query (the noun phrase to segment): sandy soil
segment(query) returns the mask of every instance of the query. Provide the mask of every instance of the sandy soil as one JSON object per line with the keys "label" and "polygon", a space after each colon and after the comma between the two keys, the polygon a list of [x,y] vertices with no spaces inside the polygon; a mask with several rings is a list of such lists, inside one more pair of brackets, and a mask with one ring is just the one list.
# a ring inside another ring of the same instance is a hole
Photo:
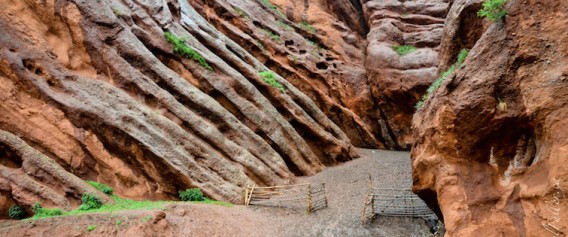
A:
{"label": "sandy soil", "polygon": [[[361,212],[368,185],[368,177],[371,173],[377,185],[395,180],[385,176],[392,176],[391,172],[387,172],[391,166],[409,163],[409,154],[405,152],[382,151],[361,149],[362,157],[337,167],[329,168],[315,176],[302,178],[298,182],[326,183],[328,201],[329,207],[308,215],[302,210],[286,209],[266,207],[248,207],[240,206],[226,207],[214,205],[181,203],[170,205],[165,210],[133,211],[114,213],[105,213],[44,219],[40,220],[6,221],[0,223],[0,236],[390,236],[430,236],[427,227],[422,219],[381,217],[373,220],[365,225],[361,225]],[[87,231],[87,226],[96,225],[95,230]]]}

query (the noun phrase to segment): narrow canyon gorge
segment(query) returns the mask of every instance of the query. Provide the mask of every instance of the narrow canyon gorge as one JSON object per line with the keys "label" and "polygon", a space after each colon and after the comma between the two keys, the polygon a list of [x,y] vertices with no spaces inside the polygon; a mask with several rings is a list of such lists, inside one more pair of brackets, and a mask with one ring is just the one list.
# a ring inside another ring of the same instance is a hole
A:
{"label": "narrow canyon gorge", "polygon": [[[31,217],[37,202],[46,207],[72,211],[82,205],[85,194],[96,194],[105,204],[117,201],[86,182],[90,180],[111,186],[117,196],[134,200],[177,201],[180,189],[197,188],[208,198],[240,205],[245,202],[245,187],[289,185],[348,164],[359,158],[367,162],[379,149],[403,152],[383,154],[411,160],[413,191],[431,208],[443,223],[446,236],[565,236],[568,231],[568,204],[565,193],[568,182],[568,126],[568,2],[556,0],[211,0],[0,0],[0,114],[0,219],[9,219],[10,207],[19,206]],[[178,225],[163,225],[163,236],[191,235],[212,237],[207,232],[178,231],[191,224],[177,219]],[[497,19],[482,18],[478,12],[493,2],[502,2],[505,14]],[[234,220],[219,224],[234,236],[253,236],[234,228]],[[345,236],[394,235],[390,232],[361,232],[340,235]],[[159,236],[160,228],[143,227],[144,236]],[[229,214],[198,208],[198,213],[214,217]],[[33,228],[28,226],[10,227],[4,233],[0,222],[0,233],[19,234],[13,230]],[[233,215],[246,219],[258,213],[238,210]],[[136,232],[109,232],[97,234],[137,236]],[[347,177],[366,176],[353,169]],[[293,235],[260,231],[257,235]],[[176,208],[176,215],[192,209]]]}

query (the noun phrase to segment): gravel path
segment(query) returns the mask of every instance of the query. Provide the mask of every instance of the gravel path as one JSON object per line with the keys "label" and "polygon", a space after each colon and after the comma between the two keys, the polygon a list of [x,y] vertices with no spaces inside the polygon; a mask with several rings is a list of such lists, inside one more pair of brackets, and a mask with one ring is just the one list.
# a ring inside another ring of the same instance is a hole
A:
{"label": "gravel path", "polygon": [[[165,210],[138,210],[113,213],[100,213],[35,220],[13,221],[0,221],[0,236],[155,236],[174,236],[221,237],[225,236],[262,237],[271,236],[278,237],[335,236],[339,237],[360,236],[386,236],[390,237],[403,236],[431,236],[424,221],[418,218],[403,218],[385,217],[377,218],[364,225],[361,224],[361,215],[364,199],[369,186],[368,177],[372,173],[375,187],[400,186],[401,182],[410,185],[410,163],[409,152],[400,152],[360,149],[362,157],[336,167],[332,167],[314,176],[301,178],[297,183],[326,183],[328,203],[328,208],[306,215],[303,210],[281,208],[252,206],[246,207],[241,205],[230,207],[214,205],[187,203],[170,204]],[[97,229],[91,232],[85,229],[95,224]],[[405,171],[405,174],[392,171]],[[118,224],[125,220],[124,224]]]}
{"label": "gravel path", "polygon": [[[328,202],[328,208],[307,215],[303,211],[273,208],[264,208],[253,207],[254,211],[269,215],[275,219],[278,236],[406,236],[430,236],[428,229],[423,220],[418,218],[405,218],[385,217],[377,218],[363,226],[361,220],[363,204],[369,185],[369,174],[373,174],[374,186],[389,186],[396,185],[402,179],[405,183],[410,184],[410,156],[408,152],[385,151],[379,150],[360,149],[361,157],[336,167],[328,168],[324,171],[312,177],[301,178],[298,183],[326,183]],[[393,170],[401,169],[406,166],[406,173],[403,177],[393,178]]]}

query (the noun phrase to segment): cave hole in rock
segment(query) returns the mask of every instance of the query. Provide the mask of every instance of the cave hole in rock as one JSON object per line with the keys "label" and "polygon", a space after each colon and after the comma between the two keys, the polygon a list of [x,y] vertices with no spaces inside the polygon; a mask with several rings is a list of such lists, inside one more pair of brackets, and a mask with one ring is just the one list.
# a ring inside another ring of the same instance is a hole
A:
{"label": "cave hole in rock", "polygon": [[317,68],[323,70],[327,70],[328,68],[328,67],[327,63],[323,62],[318,62],[316,65]]}
{"label": "cave hole in rock", "polygon": [[292,40],[286,40],[285,42],[285,46],[289,46],[294,45],[294,41]]}
{"label": "cave hole in rock", "polygon": [[306,54],[308,52],[306,50],[302,49],[298,51],[300,52],[298,53],[302,54]]}
{"label": "cave hole in rock", "polygon": [[539,140],[533,127],[525,123],[505,122],[499,128],[491,133],[484,139],[480,139],[480,146],[474,147],[474,151],[480,149],[484,152],[483,162],[487,162],[490,164],[496,165],[500,174],[504,174],[510,171],[514,172],[528,168],[535,164],[538,160],[538,146]]}
{"label": "cave hole in rock", "polygon": [[21,168],[23,163],[22,160],[20,156],[16,154],[16,152],[6,145],[0,143],[0,165],[10,168],[15,169]]}

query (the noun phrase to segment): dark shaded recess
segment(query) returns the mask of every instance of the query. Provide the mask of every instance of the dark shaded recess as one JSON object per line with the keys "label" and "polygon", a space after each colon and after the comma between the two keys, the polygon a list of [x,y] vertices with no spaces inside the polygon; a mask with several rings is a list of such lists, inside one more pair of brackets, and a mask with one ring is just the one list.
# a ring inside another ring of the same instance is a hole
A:
{"label": "dark shaded recess", "polygon": [[[443,63],[449,67],[455,60],[462,49],[471,49],[480,38],[484,32],[483,22],[483,18],[477,16],[477,12],[481,9],[483,3],[478,3],[467,6],[462,12],[461,15],[458,19],[461,19],[450,49],[451,55],[448,59],[453,61]],[[448,68],[439,68],[440,71],[444,71]]]}
{"label": "dark shaded recess", "polygon": [[435,191],[429,189],[425,189],[418,192],[415,192],[427,205],[436,215],[439,219],[440,221],[444,222],[444,218],[442,213],[437,199],[437,195]]}
{"label": "dark shaded recess", "polygon": [[316,67],[319,69],[323,70],[327,70],[328,68],[328,67],[327,63],[323,62],[318,62],[317,64],[316,62]]}
{"label": "dark shaded recess", "polygon": [[294,45],[294,41],[292,40],[286,40],[285,42],[285,46],[289,46]]}
{"label": "dark shaded recess", "polygon": [[0,143],[0,165],[10,168],[14,169],[18,169],[22,167],[22,160],[18,154],[8,146],[2,143]]}
{"label": "dark shaded recess", "polygon": [[[485,136],[479,139],[477,143],[473,144],[467,155],[469,157],[473,160],[483,163],[488,163],[491,156],[492,155],[497,163],[499,172],[504,173],[509,166],[510,161],[514,159],[517,154],[523,159],[527,155],[529,156],[527,162],[529,166],[534,162],[536,152],[536,142],[538,139],[535,134],[535,130],[527,121],[519,120],[515,121],[507,120],[499,124],[495,130],[493,130]],[[493,150],[493,154],[491,154],[491,150]]]}

